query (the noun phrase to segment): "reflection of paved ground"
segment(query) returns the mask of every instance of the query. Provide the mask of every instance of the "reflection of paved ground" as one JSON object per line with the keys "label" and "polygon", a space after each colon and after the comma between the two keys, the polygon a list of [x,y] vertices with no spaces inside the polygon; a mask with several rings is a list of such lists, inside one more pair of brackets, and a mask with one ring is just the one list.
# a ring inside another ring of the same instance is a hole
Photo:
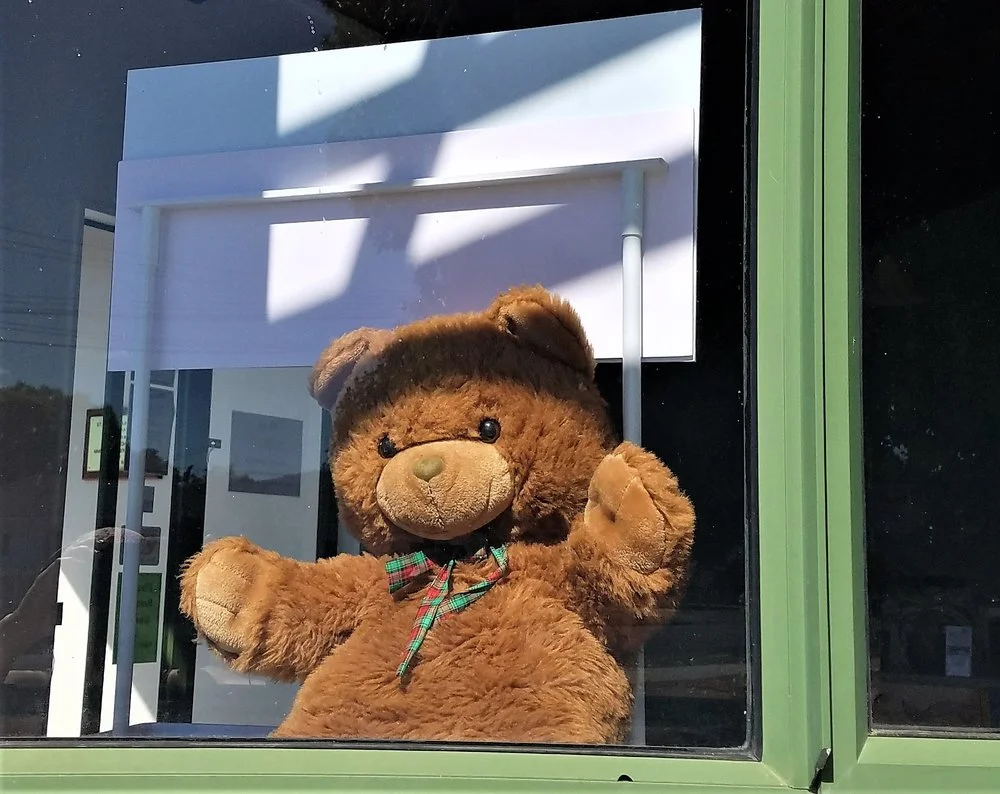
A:
{"label": "reflection of paved ground", "polygon": [[721,607],[717,608],[692,608],[681,611],[646,645],[645,664],[647,740],[650,745],[715,747],[740,745],[745,741],[747,698],[745,657],[746,639],[745,614],[743,608]]}

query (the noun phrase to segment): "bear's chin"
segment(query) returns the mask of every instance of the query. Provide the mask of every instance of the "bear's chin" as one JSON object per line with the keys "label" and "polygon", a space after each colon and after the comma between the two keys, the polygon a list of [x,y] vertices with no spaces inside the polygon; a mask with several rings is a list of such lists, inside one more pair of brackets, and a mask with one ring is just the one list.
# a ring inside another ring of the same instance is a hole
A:
{"label": "bear's chin", "polygon": [[412,540],[414,549],[422,551],[435,561],[445,561],[449,559],[461,559],[470,557],[492,546],[501,546],[509,541],[511,521],[511,511],[509,507],[502,515],[473,531],[463,535],[448,539],[437,539],[425,538],[400,528]]}

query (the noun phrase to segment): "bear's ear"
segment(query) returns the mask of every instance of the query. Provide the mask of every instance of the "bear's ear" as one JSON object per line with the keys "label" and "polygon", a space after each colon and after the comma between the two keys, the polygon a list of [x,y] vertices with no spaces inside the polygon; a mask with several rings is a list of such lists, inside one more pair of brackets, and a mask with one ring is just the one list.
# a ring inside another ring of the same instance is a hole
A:
{"label": "bear's ear", "polygon": [[577,313],[568,302],[555,296],[540,286],[514,288],[500,295],[486,312],[487,316],[496,322],[501,329],[540,354],[559,361],[592,378],[595,371],[595,362],[592,349]]}
{"label": "bear's ear", "polygon": [[362,358],[376,355],[392,337],[391,332],[379,329],[362,328],[350,332],[333,341],[323,352],[314,366],[308,384],[310,393],[317,402],[326,409],[332,409],[351,375]]}

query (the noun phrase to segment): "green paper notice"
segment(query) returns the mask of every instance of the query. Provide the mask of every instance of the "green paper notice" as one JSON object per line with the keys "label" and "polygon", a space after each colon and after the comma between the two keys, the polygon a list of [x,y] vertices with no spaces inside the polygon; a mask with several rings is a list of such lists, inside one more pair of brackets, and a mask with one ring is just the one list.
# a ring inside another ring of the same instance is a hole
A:
{"label": "green paper notice", "polygon": [[[158,645],[160,632],[159,614],[162,577],[160,573],[139,573],[138,578],[136,612],[136,623],[134,649],[134,663],[151,663],[157,660]],[[113,663],[117,663],[118,637],[118,627],[120,614],[121,592],[121,576],[119,573],[117,588],[117,603],[113,650]]]}

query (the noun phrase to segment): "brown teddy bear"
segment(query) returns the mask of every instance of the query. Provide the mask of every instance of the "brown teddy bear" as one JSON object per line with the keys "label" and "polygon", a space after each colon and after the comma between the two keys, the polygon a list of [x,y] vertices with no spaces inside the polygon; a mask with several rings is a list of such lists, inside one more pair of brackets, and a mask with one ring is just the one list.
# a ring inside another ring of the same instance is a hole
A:
{"label": "brown teddy bear", "polygon": [[287,559],[236,536],[212,542],[189,561],[182,575],[182,609],[213,648],[236,670],[302,683],[291,711],[273,736],[302,737],[607,744],[625,739],[631,711],[630,663],[643,640],[665,620],[682,592],[693,536],[694,512],[672,473],[653,455],[629,443],[615,444],[605,404],[594,382],[595,360],[578,317],[569,305],[537,286],[507,291],[483,313],[437,316],[389,331],[362,329],[338,338],[323,354],[310,377],[310,393],[333,414],[331,466],[341,520],[366,548],[361,556],[344,554],[310,563]]}

